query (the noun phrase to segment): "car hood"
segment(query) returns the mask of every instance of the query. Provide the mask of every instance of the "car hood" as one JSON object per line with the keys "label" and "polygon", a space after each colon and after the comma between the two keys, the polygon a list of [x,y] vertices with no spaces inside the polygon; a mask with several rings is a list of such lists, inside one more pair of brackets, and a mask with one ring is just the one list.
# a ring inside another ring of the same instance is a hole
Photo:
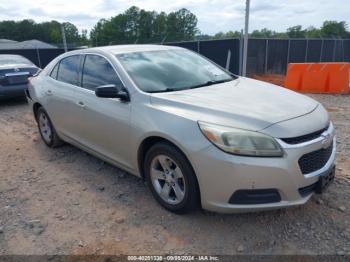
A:
{"label": "car hood", "polygon": [[209,122],[217,124],[258,131],[276,123],[308,114],[315,110],[319,103],[308,97],[278,86],[264,82],[246,78],[240,77],[233,81],[201,88],[181,91],[151,94],[151,102],[153,105],[181,116],[196,120]]}

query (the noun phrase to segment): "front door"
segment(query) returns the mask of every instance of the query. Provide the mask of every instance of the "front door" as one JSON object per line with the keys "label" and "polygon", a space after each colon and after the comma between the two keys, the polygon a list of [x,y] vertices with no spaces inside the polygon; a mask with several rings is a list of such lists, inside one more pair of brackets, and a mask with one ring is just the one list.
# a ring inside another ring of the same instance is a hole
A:
{"label": "front door", "polygon": [[113,160],[126,167],[131,167],[129,138],[131,103],[118,100],[120,99],[104,98],[100,98],[95,95],[95,91],[98,86],[113,84],[117,85],[121,85],[121,81],[111,64],[103,56],[89,54],[84,57],[82,66],[81,85],[77,90],[75,99],[78,107],[78,116],[76,125],[76,129],[79,134],[79,142],[91,149]]}

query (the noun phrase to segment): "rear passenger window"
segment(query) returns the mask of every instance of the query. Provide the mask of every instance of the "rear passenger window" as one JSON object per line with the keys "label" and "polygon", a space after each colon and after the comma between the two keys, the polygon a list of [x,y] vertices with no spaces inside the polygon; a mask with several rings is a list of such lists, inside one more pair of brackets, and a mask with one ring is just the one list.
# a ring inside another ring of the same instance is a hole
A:
{"label": "rear passenger window", "polygon": [[51,72],[50,75],[52,78],[57,79],[57,75],[58,71],[59,63],[57,63]]}
{"label": "rear passenger window", "polygon": [[115,71],[109,62],[104,58],[100,56],[96,55],[86,55],[86,56],[83,68],[82,81],[82,87],[94,91],[98,86],[110,84],[119,85],[121,84],[121,82]]}
{"label": "rear passenger window", "polygon": [[73,55],[75,56],[70,56],[61,60],[60,64],[58,69],[57,80],[60,81],[74,85],[78,85],[78,69],[80,56],[78,55]]}

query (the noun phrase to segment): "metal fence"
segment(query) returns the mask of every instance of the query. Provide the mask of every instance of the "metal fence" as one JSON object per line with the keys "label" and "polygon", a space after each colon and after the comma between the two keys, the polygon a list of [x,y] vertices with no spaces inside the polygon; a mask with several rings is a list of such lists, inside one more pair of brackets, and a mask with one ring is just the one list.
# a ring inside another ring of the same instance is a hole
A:
{"label": "metal fence", "polygon": [[[250,38],[248,45],[247,70],[248,76],[267,74],[285,74],[288,63],[297,62],[350,62],[350,39],[272,39]],[[212,40],[194,41],[163,43],[166,45],[171,45],[183,47],[199,53],[205,56],[236,74],[241,74],[242,64],[242,50],[243,42],[239,37],[234,39]],[[20,54],[29,59],[40,67],[44,67],[53,59],[64,52],[64,49],[59,48],[57,49],[24,49],[0,50],[0,54]]]}
{"label": "metal fence", "polygon": [[[313,62],[350,62],[350,39],[272,39],[250,38],[248,44],[247,69],[248,76],[267,74],[285,74],[288,63]],[[184,47],[195,51],[211,59],[220,65],[228,69],[232,72],[237,74],[241,74],[242,56],[242,50],[243,40],[238,38],[234,39],[199,41],[168,43],[166,44]],[[227,67],[227,61],[230,59],[229,67]]]}
{"label": "metal fence", "polygon": [[215,40],[197,41],[179,42],[165,43],[165,45],[170,45],[182,47],[192,50],[199,53],[215,62],[223,67],[224,67],[234,73],[240,73],[240,64],[239,62],[241,58],[240,53],[241,48],[239,39],[225,39],[223,40]]}

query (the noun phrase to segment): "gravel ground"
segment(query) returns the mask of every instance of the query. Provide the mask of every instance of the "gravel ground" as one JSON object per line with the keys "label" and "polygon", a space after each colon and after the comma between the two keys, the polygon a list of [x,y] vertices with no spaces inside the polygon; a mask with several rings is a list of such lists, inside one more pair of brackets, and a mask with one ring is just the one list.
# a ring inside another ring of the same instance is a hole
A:
{"label": "gravel ground", "polygon": [[201,211],[183,216],[175,215],[164,210],[154,201],[150,193],[141,180],[78,149],[68,145],[53,150],[46,147],[40,138],[30,110],[25,102],[1,102],[0,110],[0,254],[161,254],[289,254],[350,254],[350,170],[350,96],[311,95],[327,107],[335,124],[338,138],[337,174],[335,181],[323,195],[314,197],[304,206],[274,211],[246,214],[224,215],[209,213]]}

